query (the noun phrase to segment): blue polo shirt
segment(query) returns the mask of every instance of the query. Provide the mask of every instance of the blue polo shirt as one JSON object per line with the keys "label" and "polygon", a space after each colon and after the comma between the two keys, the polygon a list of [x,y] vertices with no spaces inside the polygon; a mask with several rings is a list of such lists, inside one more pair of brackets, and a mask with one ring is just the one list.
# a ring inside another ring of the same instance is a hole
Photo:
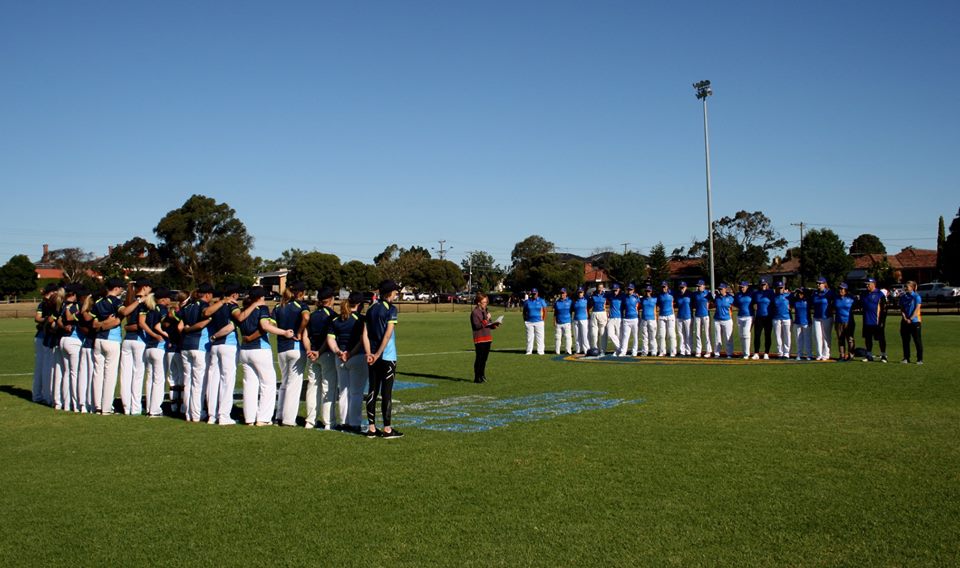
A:
{"label": "blue polo shirt", "polygon": [[641,298],[634,294],[628,294],[623,301],[623,319],[627,319],[631,320],[639,318],[638,307]]}
{"label": "blue polo shirt", "polygon": [[708,290],[701,291],[697,290],[692,293],[692,298],[695,309],[694,317],[709,317],[709,303],[712,298],[712,293]]}
{"label": "blue polo shirt", "polygon": [[[122,306],[122,302],[118,297],[109,295],[102,298],[95,303],[91,312],[99,322],[103,322],[111,316],[115,316],[119,317],[119,311]],[[107,330],[101,330],[97,332],[97,339],[120,342],[122,338],[122,326],[118,326]]]}
{"label": "blue polo shirt", "polygon": [[533,298],[531,297],[524,301],[523,312],[524,321],[534,323],[543,322],[541,309],[542,310],[546,309],[547,305],[545,301],[539,297]]}
{"label": "blue polo shirt", "polygon": [[[138,325],[139,321],[139,315],[148,311],[147,307],[140,302],[126,318],[126,325]],[[124,340],[144,342],[144,337],[146,334],[138,328],[134,331],[125,330]]]}
{"label": "blue polo shirt", "polygon": [[[389,323],[397,324],[398,314],[397,307],[383,300],[379,300],[373,304],[367,312],[365,324],[372,354],[380,349]],[[397,353],[395,340],[396,336],[395,328],[382,354],[381,358],[386,361],[397,362]]]}
{"label": "blue polo shirt", "polygon": [[919,323],[921,318],[912,316],[917,307],[921,305],[921,298],[918,293],[914,291],[914,292],[905,293],[900,296],[899,301],[900,308],[903,315],[910,318],[911,323]]}
{"label": "blue polo shirt", "polygon": [[[229,302],[225,302],[212,314],[210,323],[208,327],[214,334],[228,325],[231,321],[233,313],[241,311],[237,304]],[[239,344],[236,333],[236,328],[234,331],[225,336],[216,339],[211,341],[211,345],[227,345],[236,346]]]}
{"label": "blue polo shirt", "polygon": [[818,290],[813,293],[811,301],[813,309],[813,319],[825,319],[829,317],[831,305],[834,303],[835,296],[832,290],[828,290],[822,291]]}
{"label": "blue polo shirt", "polygon": [[586,297],[582,298],[579,298],[573,301],[573,316],[575,321],[584,321],[588,319],[588,307],[589,303]]}
{"label": "blue polo shirt", "polygon": [[771,314],[773,319],[783,321],[791,319],[790,310],[790,294],[784,292],[780,293],[775,293],[773,299],[771,306]]}
{"label": "blue polo shirt", "polygon": [[352,312],[348,318],[344,319],[338,316],[331,319],[328,326],[328,336],[334,337],[340,351],[350,352],[361,341],[363,330],[363,316]]}
{"label": "blue polo shirt", "polygon": [[569,298],[565,299],[558,299],[554,304],[554,312],[556,323],[563,324],[570,323],[572,317],[571,310],[573,301]]}
{"label": "blue polo shirt", "polygon": [[853,297],[849,295],[845,296],[839,296],[839,294],[834,302],[835,314],[835,319],[837,323],[847,324],[851,322],[851,314],[855,301]]}
{"label": "blue polo shirt", "polygon": [[734,302],[734,296],[728,294],[724,296],[718,294],[714,299],[715,304],[714,321],[729,321],[731,318],[730,309]]}
{"label": "blue polo shirt", "polygon": [[805,326],[809,325],[809,304],[807,300],[797,298],[793,300],[794,320],[793,320],[796,325]]}
{"label": "blue polo shirt", "polygon": [[[181,350],[198,350],[204,352],[208,351],[209,341],[208,325],[199,330],[188,332],[183,334]],[[203,310],[207,308],[208,304],[200,299],[184,307],[181,311],[180,315],[186,327],[192,326],[205,319],[203,315]]]}
{"label": "blue polo shirt", "polygon": [[757,290],[754,294],[755,315],[759,317],[768,317],[770,314],[770,306],[772,302],[774,294],[772,290]]}
{"label": "blue polo shirt", "polygon": [[864,295],[861,300],[863,308],[863,317],[864,325],[879,325],[879,319],[878,312],[882,310],[882,306],[885,301],[885,297],[879,289],[875,289],[873,292],[869,292]]}
{"label": "blue polo shirt", "polygon": [[268,333],[260,328],[260,322],[263,320],[273,321],[267,306],[259,306],[239,325],[241,336],[248,336],[260,329],[261,335],[257,339],[247,342],[241,342],[240,350],[260,349],[271,350]]}
{"label": "blue polo shirt", "polygon": [[660,293],[657,297],[657,300],[660,316],[670,316],[674,315],[673,301],[674,299],[672,294],[669,291]]}
{"label": "blue polo shirt", "polygon": [[307,330],[311,343],[312,350],[319,350],[326,341],[329,331],[329,326],[332,319],[337,316],[332,308],[321,306],[311,314],[308,325]]}
{"label": "blue polo shirt", "polygon": [[612,319],[622,319],[622,314],[621,309],[624,296],[620,293],[615,294],[611,293],[608,298],[608,303],[610,307],[609,316]]}
{"label": "blue polo shirt", "polygon": [[734,304],[738,312],[738,317],[751,317],[751,307],[753,303],[753,294],[749,292],[745,293],[741,292],[737,292],[734,297]]}
{"label": "blue polo shirt", "polygon": [[590,302],[591,308],[593,312],[601,311],[601,312],[605,311],[606,301],[606,293],[601,294],[599,293],[594,293],[590,298]]}
{"label": "blue polo shirt", "polygon": [[657,298],[652,296],[644,296],[641,300],[641,315],[643,321],[655,321],[656,319]]}
{"label": "blue polo shirt", "polygon": [[[72,328],[71,332],[65,335],[65,337],[69,337],[80,340],[81,336],[78,319],[79,307],[75,301],[71,303],[64,303],[64,304],[61,310],[60,319],[64,325],[70,325]],[[78,318],[71,322],[67,321],[66,316],[69,313],[73,318]]]}
{"label": "blue polo shirt", "polygon": [[675,299],[677,307],[677,318],[680,320],[687,320],[692,319],[691,304],[691,293],[688,291],[678,293]]}
{"label": "blue polo shirt", "polygon": [[[146,310],[145,321],[146,326],[151,330],[156,331],[156,325],[162,321],[167,315],[167,308],[163,306],[158,305],[152,310]],[[142,330],[143,340],[148,348],[154,348],[165,349],[165,341],[156,339]]]}
{"label": "blue polo shirt", "polygon": [[[291,300],[285,304],[279,305],[275,308],[274,315],[278,327],[285,330],[291,330],[297,332],[304,312],[310,313],[307,305],[295,300]],[[277,343],[277,351],[280,353],[296,349],[303,349],[302,342],[289,338],[278,336]]]}

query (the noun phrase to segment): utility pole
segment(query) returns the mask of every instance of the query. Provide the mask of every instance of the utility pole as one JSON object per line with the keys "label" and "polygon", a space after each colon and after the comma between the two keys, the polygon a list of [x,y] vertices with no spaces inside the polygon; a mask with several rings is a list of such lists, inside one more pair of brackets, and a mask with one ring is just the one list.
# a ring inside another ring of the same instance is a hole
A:
{"label": "utility pole", "polygon": [[472,264],[473,256],[476,251],[467,251],[468,257],[468,291],[467,289],[468,294],[473,294],[472,277]]}
{"label": "utility pole", "polygon": [[628,242],[624,242],[626,243],[622,243],[623,248],[624,246],[624,250],[623,254],[626,255],[627,253],[627,248],[630,243]]}
{"label": "utility pole", "polygon": [[438,240],[439,245],[439,249],[433,249],[437,250],[440,260],[444,260],[446,252],[453,248],[452,246],[448,249],[444,249],[444,244],[448,241],[444,240]]}

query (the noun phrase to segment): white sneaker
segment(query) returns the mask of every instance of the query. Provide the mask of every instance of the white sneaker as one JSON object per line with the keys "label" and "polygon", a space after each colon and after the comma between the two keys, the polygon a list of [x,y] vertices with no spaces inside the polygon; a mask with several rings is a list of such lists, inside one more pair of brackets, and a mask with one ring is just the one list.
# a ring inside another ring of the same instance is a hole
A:
{"label": "white sneaker", "polygon": [[306,429],[314,429],[315,427],[315,425],[311,423],[306,423],[304,427]]}
{"label": "white sneaker", "polygon": [[207,422],[207,424],[213,425],[217,423],[215,418],[213,417],[209,417],[206,422]]}
{"label": "white sneaker", "polygon": [[755,360],[759,360],[760,358],[759,354],[758,353],[754,353],[751,358],[751,359]]}
{"label": "white sneaker", "polygon": [[797,356],[795,360],[797,361],[801,361],[803,359],[799,356]]}
{"label": "white sneaker", "polygon": [[749,355],[744,355],[742,358],[742,359],[747,360],[751,359]]}
{"label": "white sneaker", "polygon": [[228,426],[237,424],[235,423],[237,422],[229,418],[223,419],[222,417],[219,421],[219,425],[224,426]]}
{"label": "white sneaker", "polygon": [[764,359],[762,360],[769,360],[769,355],[765,353],[762,358]]}

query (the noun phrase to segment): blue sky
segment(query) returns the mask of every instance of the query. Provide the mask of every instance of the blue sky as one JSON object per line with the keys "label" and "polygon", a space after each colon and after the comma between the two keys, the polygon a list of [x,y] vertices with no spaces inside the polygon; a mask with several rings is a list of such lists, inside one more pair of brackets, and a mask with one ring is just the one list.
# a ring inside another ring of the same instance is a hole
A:
{"label": "blue sky", "polygon": [[764,211],[791,242],[800,238],[792,222],[831,227],[848,243],[863,231],[878,234],[893,253],[906,245],[934,249],[938,215],[950,223],[959,206],[960,2],[805,2],[801,3],[491,2],[20,2],[0,1],[0,187],[6,215],[0,229],[0,263],[18,252],[37,258],[42,242],[54,248],[78,246],[97,253],[137,235],[153,240],[152,229],[163,215],[197,192],[231,204],[256,240],[254,254],[274,259],[286,248],[316,249],[368,262],[389,243],[435,247],[442,238],[457,262],[467,250],[486,250],[505,265],[515,242],[538,233],[570,252],[585,254],[604,247],[645,251],[660,240],[670,249],[706,235],[702,111],[690,83],[710,78],[717,94],[709,100],[715,217],[743,209]]}

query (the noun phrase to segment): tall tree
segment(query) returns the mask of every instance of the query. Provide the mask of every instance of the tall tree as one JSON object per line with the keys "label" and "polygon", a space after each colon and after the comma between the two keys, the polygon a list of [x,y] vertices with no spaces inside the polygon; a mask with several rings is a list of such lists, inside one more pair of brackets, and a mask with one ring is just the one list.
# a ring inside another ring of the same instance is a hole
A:
{"label": "tall tree", "polygon": [[461,261],[461,266],[463,270],[468,276],[472,274],[473,289],[486,292],[495,289],[504,276],[505,272],[500,266],[495,264],[493,256],[484,251],[474,251]]}
{"label": "tall tree", "polygon": [[886,254],[886,248],[880,239],[876,235],[870,234],[861,234],[855,238],[850,247],[850,254],[854,256],[868,254]]}
{"label": "tall tree", "polygon": [[805,283],[812,283],[817,277],[822,276],[835,285],[842,281],[853,267],[853,259],[846,254],[846,247],[835,232],[829,229],[815,229],[806,233],[801,244],[801,277]]}
{"label": "tall tree", "polygon": [[461,269],[454,263],[448,260],[427,259],[415,266],[408,276],[408,283],[414,285],[418,290],[436,293],[445,292],[454,292],[462,289],[465,283]]}
{"label": "tall tree", "polygon": [[937,278],[942,278],[945,276],[944,253],[945,255],[946,238],[945,225],[943,216],[940,216],[938,226],[937,249],[936,272]]}
{"label": "tall tree", "polygon": [[342,265],[341,270],[341,285],[351,291],[366,291],[373,290],[383,278],[381,271],[377,266],[363,263],[357,260],[352,260]]}
{"label": "tall tree", "polygon": [[288,277],[288,281],[293,282],[301,281],[305,283],[308,291],[315,291],[327,286],[338,290],[341,284],[341,266],[340,259],[335,255],[314,251],[300,254]]}
{"label": "tall tree", "polygon": [[950,284],[960,285],[960,211],[959,209],[957,215],[952,221],[949,228],[949,232],[944,245],[943,263],[944,275]]}
{"label": "tall tree", "polygon": [[12,257],[0,269],[0,295],[5,296],[14,296],[18,297],[34,291],[37,286],[37,275],[34,263],[25,255],[20,254]]}
{"label": "tall tree", "polygon": [[651,248],[650,254],[648,259],[649,269],[649,280],[653,283],[655,287],[662,281],[668,281],[670,276],[669,269],[669,260],[666,254],[665,248],[662,242],[658,242],[655,246]]}
{"label": "tall tree", "polygon": [[200,195],[192,195],[180,208],[169,211],[159,222],[153,231],[160,240],[159,248],[163,258],[169,263],[174,274],[189,284],[215,280],[217,275],[227,274],[252,276],[254,264],[249,252],[253,242],[244,225],[235,215],[235,210],[225,203],[218,203],[212,198]]}
{"label": "tall tree", "polygon": [[45,256],[45,260],[51,263],[63,272],[63,279],[72,282],[78,281],[86,277],[87,271],[92,267],[93,255],[79,248],[64,248],[51,251]]}
{"label": "tall tree", "polygon": [[[716,275],[720,282],[736,282],[742,280],[755,280],[761,271],[768,266],[771,252],[785,247],[787,243],[772,226],[771,220],[759,211],[755,212],[739,211],[732,217],[724,217],[714,223],[714,251]],[[700,257],[705,271],[709,271],[708,260],[709,243],[707,239],[693,243],[690,250],[690,257]]]}
{"label": "tall tree", "polygon": [[611,254],[607,259],[603,266],[612,280],[617,282],[628,283],[632,282],[638,285],[647,280],[648,276],[648,260],[645,256],[633,251],[629,251],[625,254]]}
{"label": "tall tree", "polygon": [[129,275],[135,277],[142,274],[143,269],[159,267],[163,264],[159,251],[156,245],[141,237],[136,236],[122,244],[114,246],[106,257],[99,262],[97,268],[103,277],[124,277]]}
{"label": "tall tree", "polygon": [[408,279],[409,275],[424,262],[431,259],[430,253],[425,247],[413,246],[408,249],[400,247],[396,244],[391,244],[381,253],[374,258],[374,262],[383,274],[385,278],[389,278],[401,283]]}
{"label": "tall tree", "polygon": [[523,261],[531,259],[539,256],[551,254],[555,252],[555,244],[538,235],[532,235],[515,244],[511,254],[511,260],[514,266]]}

